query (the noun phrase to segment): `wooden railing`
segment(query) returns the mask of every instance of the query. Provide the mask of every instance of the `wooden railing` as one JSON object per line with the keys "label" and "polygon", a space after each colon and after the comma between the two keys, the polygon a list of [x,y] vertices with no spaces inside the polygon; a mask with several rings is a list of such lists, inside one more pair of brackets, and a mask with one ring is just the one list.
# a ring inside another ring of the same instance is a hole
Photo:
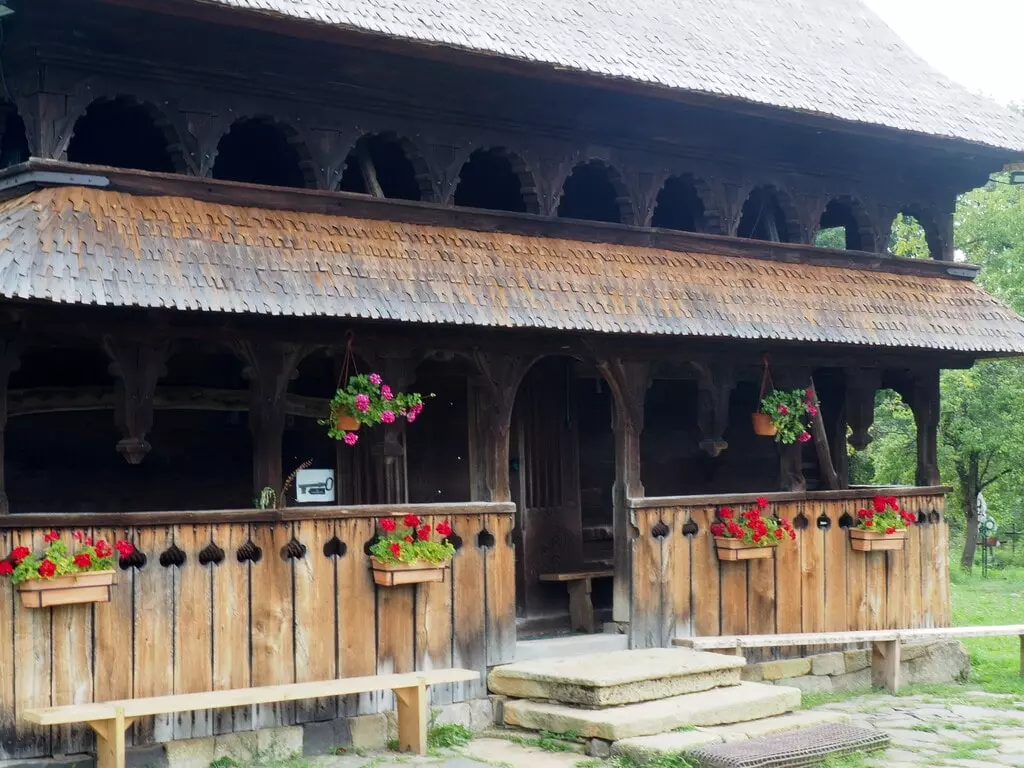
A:
{"label": "wooden railing", "polygon": [[[514,557],[511,541],[514,507],[510,504],[453,504],[249,511],[160,513],[123,515],[13,515],[0,518],[0,557],[21,544],[40,548],[46,531],[57,528],[65,537],[78,528],[95,537],[130,539],[141,554],[120,570],[110,603],[38,609],[23,609],[8,579],[0,579],[0,758],[79,753],[91,749],[92,737],[85,727],[31,727],[18,716],[26,708],[456,666],[481,671],[482,681],[431,687],[433,705],[485,696],[486,667],[513,660],[515,639]],[[432,523],[450,519],[458,550],[445,583],[375,589],[364,548],[374,534],[376,517],[414,512]],[[129,740],[136,745],[381,711],[392,707],[389,693],[143,719],[129,731]]]}
{"label": "wooden railing", "polygon": [[[797,539],[779,545],[775,559],[719,563],[709,528],[722,505],[744,510],[754,503],[756,495],[644,498],[630,501],[636,536],[633,547],[631,641],[634,648],[667,646],[674,636],[783,633],[948,626],[950,619],[948,528],[945,522],[945,488],[890,488],[824,492],[763,494],[771,501],[771,511],[798,523]],[[922,523],[912,526],[903,552],[866,553],[851,551],[843,514],[854,515],[878,493],[896,496],[903,507],[916,513]]]}

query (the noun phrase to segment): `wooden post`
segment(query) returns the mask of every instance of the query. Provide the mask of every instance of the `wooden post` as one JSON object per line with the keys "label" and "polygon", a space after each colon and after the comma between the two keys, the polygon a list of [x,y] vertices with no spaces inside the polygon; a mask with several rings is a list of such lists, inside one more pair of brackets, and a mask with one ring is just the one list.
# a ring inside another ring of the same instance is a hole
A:
{"label": "wooden post", "polygon": [[821,406],[814,380],[810,379],[810,387],[814,395],[812,402],[818,412],[809,419],[812,436],[814,440],[820,469],[828,489],[835,490],[840,488],[839,476],[832,462],[829,441],[821,411]]}
{"label": "wooden post", "polygon": [[650,367],[648,363],[628,362],[617,359],[598,360],[598,368],[610,386],[615,402],[614,432],[615,448],[615,477],[613,492],[614,579],[613,590],[613,622],[630,622],[631,600],[632,548],[637,525],[629,505],[629,499],[643,497],[644,490],[641,480],[640,437],[643,429],[645,396],[650,382]]}
{"label": "wooden post", "polygon": [[12,371],[17,370],[20,364],[19,359],[20,353],[23,346],[23,336],[14,329],[0,335],[0,515],[10,514],[9,503],[6,491],[5,472],[5,431],[8,414],[7,394],[9,378]]}
{"label": "wooden post", "polygon": [[940,484],[937,443],[940,406],[939,369],[931,369],[915,372],[910,402],[917,429],[917,464],[915,482],[918,486],[936,486]]}
{"label": "wooden post", "polygon": [[538,356],[502,356],[495,354],[475,353],[473,357],[480,373],[470,384],[469,400],[470,412],[470,443],[469,447],[471,498],[475,501],[511,501],[509,467],[509,436],[511,417],[517,391],[523,378]]}
{"label": "wooden post", "polygon": [[894,694],[898,692],[900,685],[900,662],[901,650],[900,639],[888,641],[873,641],[872,646],[871,666],[872,674],[872,686],[877,687],[884,687],[889,693]]}
{"label": "wooden post", "polygon": [[698,373],[698,404],[697,421],[702,437],[698,447],[712,457],[717,457],[729,447],[723,437],[728,424],[730,397],[736,382],[733,366],[691,363]]}
{"label": "wooden post", "polygon": [[847,368],[846,407],[847,420],[852,430],[848,443],[857,450],[863,450],[871,443],[870,429],[873,423],[875,395],[881,384],[881,376],[879,371],[872,369]]}
{"label": "wooden post", "polygon": [[422,679],[415,687],[395,688],[399,747],[400,751],[409,751],[422,756],[426,755],[427,745],[427,728],[428,724],[426,687]]}
{"label": "wooden post", "polygon": [[[381,425],[382,429],[374,430],[373,435],[374,442],[371,450],[376,471],[378,494],[377,503],[404,504],[408,502],[407,461],[405,438],[406,434],[406,419],[400,419],[393,424]],[[406,390],[412,385],[414,377],[414,362],[410,356],[382,356],[373,361],[384,381],[396,392]]]}
{"label": "wooden post", "polygon": [[[807,485],[803,470],[804,443],[796,442],[791,445],[778,444],[780,463],[779,486],[781,491],[790,492],[806,492]],[[786,390],[806,387],[810,377],[808,370],[787,366],[776,374],[775,386]]]}
{"label": "wooden post", "polygon": [[310,347],[285,343],[238,341],[233,348],[245,365],[244,374],[250,383],[249,427],[253,437],[253,488],[257,497],[263,488],[269,487],[280,493],[283,480],[282,463],[282,443],[286,417],[285,400],[289,384],[296,374],[299,362],[311,351]]}
{"label": "wooden post", "polygon": [[153,336],[138,338],[107,336],[103,339],[103,346],[111,361],[110,371],[117,379],[115,387],[115,421],[123,436],[115,446],[129,464],[137,465],[142,462],[151,449],[146,437],[153,424],[154,416],[154,398],[157,381],[166,373],[166,365],[170,351],[170,343],[156,336],[155,331]]}

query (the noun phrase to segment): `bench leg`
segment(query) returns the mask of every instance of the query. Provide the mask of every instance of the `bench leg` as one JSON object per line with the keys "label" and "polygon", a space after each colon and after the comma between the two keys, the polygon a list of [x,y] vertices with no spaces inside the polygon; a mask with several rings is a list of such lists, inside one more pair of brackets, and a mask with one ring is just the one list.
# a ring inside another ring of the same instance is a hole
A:
{"label": "bench leg", "polygon": [[594,613],[591,596],[592,586],[592,579],[582,579],[574,581],[566,582],[569,596],[569,606],[572,631],[580,631],[588,633],[595,633],[595,627]]}
{"label": "bench leg", "polygon": [[426,755],[427,749],[427,727],[428,723],[426,685],[421,682],[416,686],[412,687],[398,688],[394,690],[397,700],[397,717],[399,750],[404,751],[410,751],[422,756]]}
{"label": "bench leg", "polygon": [[900,664],[901,648],[899,639],[891,641],[877,641],[872,643],[871,669],[872,673],[872,685],[876,687],[884,687],[890,694],[898,692],[900,685]]}
{"label": "bench leg", "polygon": [[123,708],[118,708],[114,720],[91,721],[87,724],[97,733],[96,747],[97,759],[97,768],[125,768],[126,761],[125,750],[125,732],[135,719],[125,719]]}

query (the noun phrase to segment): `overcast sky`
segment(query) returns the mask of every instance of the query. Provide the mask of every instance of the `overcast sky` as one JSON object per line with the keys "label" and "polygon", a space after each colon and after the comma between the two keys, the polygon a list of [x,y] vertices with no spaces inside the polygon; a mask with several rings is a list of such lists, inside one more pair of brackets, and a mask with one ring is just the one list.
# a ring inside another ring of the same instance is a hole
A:
{"label": "overcast sky", "polygon": [[1004,103],[1011,101],[1024,102],[1024,0],[866,0],[867,4],[922,56],[943,73],[976,91],[984,93]]}

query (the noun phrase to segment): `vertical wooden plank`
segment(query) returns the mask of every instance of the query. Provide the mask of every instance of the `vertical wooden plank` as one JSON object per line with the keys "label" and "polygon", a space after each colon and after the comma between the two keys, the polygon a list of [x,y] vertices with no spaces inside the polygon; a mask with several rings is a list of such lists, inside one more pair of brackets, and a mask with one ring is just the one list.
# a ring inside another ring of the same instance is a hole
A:
{"label": "vertical wooden plank", "polygon": [[[924,627],[934,627],[937,598],[937,575],[934,570],[935,564],[935,534],[938,526],[929,521],[920,526],[921,532],[920,538],[921,548],[920,555],[921,573],[922,609],[922,622]],[[922,510],[927,517],[930,510],[926,505]]]}
{"label": "vertical wooden plank", "polygon": [[[819,502],[803,502],[803,511],[808,521],[808,526],[801,537],[802,611],[802,624],[804,632],[824,632],[825,625],[824,532],[817,527],[817,521],[823,510],[823,504]],[[814,652],[809,649],[808,653]]]}
{"label": "vertical wooden plank", "polygon": [[[116,565],[116,586],[112,589],[110,602],[95,605],[93,610],[94,624],[94,639],[93,677],[94,701],[101,702],[132,698],[134,684],[135,580],[137,572],[135,568],[122,569]],[[132,540],[138,546],[138,539],[133,537],[131,531],[124,529],[94,529],[92,533],[96,541],[104,540],[112,547],[120,540]],[[134,737],[130,728],[126,737]]]}
{"label": "vertical wooden plank", "polygon": [[[776,622],[776,591],[775,574],[776,564],[774,559],[750,561],[748,567],[748,598],[747,602],[748,620],[748,633],[753,634],[773,634],[777,633]],[[749,662],[763,660],[768,655],[758,649],[751,649],[744,653]],[[785,549],[791,548],[794,543],[787,538],[776,550],[776,558]]]}
{"label": "vertical wooden plank", "polygon": [[695,636],[714,636],[720,634],[720,564],[715,551],[714,540],[710,532],[710,526],[715,520],[715,508],[697,508],[692,511],[692,516],[698,527],[698,533],[691,540],[692,608]]}
{"label": "vertical wooden plank", "polygon": [[[776,551],[775,566],[775,604],[777,633],[798,633],[802,631],[801,560],[802,543],[809,533],[810,529],[796,531],[796,540],[786,540]],[[793,524],[800,509],[795,503],[787,502],[778,505],[777,512],[780,518],[786,519]],[[793,649],[782,649],[782,652],[790,653]]]}
{"label": "vertical wooden plank", "polygon": [[846,570],[847,586],[847,614],[850,630],[865,630],[869,628],[869,614],[867,590],[866,559],[866,553],[851,550],[847,534],[845,545],[847,549],[847,566]]}
{"label": "vertical wooden plank", "polygon": [[636,511],[636,521],[638,532],[633,549],[632,600],[630,626],[630,647],[634,649],[656,648],[661,646],[660,633],[662,622],[662,538],[655,538],[652,530],[660,522],[661,509],[643,509]]}
{"label": "vertical wooden plank", "polygon": [[[173,542],[171,526],[147,526],[136,531],[136,547],[147,556],[146,564],[135,576],[135,606],[133,696],[137,698],[167,695],[173,691],[173,649],[174,623],[176,619],[174,583],[177,569],[173,566],[164,568],[159,561],[160,555],[168,549]],[[137,745],[168,741],[173,738],[173,715],[159,715],[152,718],[142,718],[133,725]]]}
{"label": "vertical wooden plank", "polygon": [[721,635],[748,634],[748,569],[746,561],[720,562],[721,584]]}
{"label": "vertical wooden plank", "polygon": [[[220,564],[211,565],[213,626],[212,675],[214,691],[248,687],[252,685],[250,662],[251,649],[250,626],[250,567],[248,562],[239,562],[238,550],[248,539],[248,524],[222,524],[211,527],[211,541],[224,551],[224,558]],[[252,727],[252,706],[214,710],[214,732],[220,734],[248,730]]]}
{"label": "vertical wooden plank", "polygon": [[[375,533],[375,521],[368,519],[344,519],[337,522],[336,533],[346,548],[346,554],[337,562],[337,588],[336,592],[338,623],[339,677],[366,676],[376,674],[376,592],[364,548]],[[344,698],[342,706],[345,715],[365,714],[377,711],[377,692]]]}
{"label": "vertical wooden plank", "polygon": [[885,553],[886,580],[885,585],[886,598],[885,603],[885,628],[899,629],[904,628],[903,621],[905,611],[904,606],[907,587],[904,578],[906,570],[905,559],[905,552],[901,550]]}
{"label": "vertical wooden plank", "polygon": [[[293,560],[295,600],[295,664],[296,682],[309,682],[334,679],[337,675],[336,620],[337,602],[335,598],[335,559],[325,555],[325,547],[335,535],[333,521],[299,521],[294,524],[294,538],[306,547],[305,556]],[[337,717],[337,701],[333,698],[322,698],[314,701],[296,702],[296,721],[300,723]]]}
{"label": "vertical wooden plank", "polygon": [[[415,666],[415,628],[414,617],[416,592],[420,585],[407,586],[379,587],[377,597],[377,674],[381,675],[414,671]],[[485,591],[484,556],[482,551],[477,550],[479,561],[479,596],[482,609]],[[381,695],[379,710],[389,710],[394,708],[394,694],[390,691],[383,691]],[[485,653],[484,632],[480,632],[481,654]],[[473,548],[476,549],[474,536]]]}
{"label": "vertical wooden plank", "polygon": [[[15,754],[15,651],[14,642],[0,640],[0,760],[12,759]],[[17,596],[9,578],[0,578],[0,638],[13,638],[15,634],[14,601]],[[0,530],[0,557],[7,557],[14,546],[14,534],[12,530]]]}
{"label": "vertical wooden plank", "polygon": [[[252,686],[259,686],[292,683],[295,677],[293,631],[293,598],[291,561],[282,557],[282,551],[291,539],[291,525],[283,523],[251,526],[250,533],[253,543],[262,550],[262,559],[252,565],[250,574],[251,604]],[[253,716],[253,728],[264,728],[293,724],[295,709],[293,701],[274,704],[256,705]]]}
{"label": "vertical wooden plank", "polygon": [[863,554],[865,559],[865,592],[868,614],[868,629],[880,629],[885,628],[886,607],[886,574],[885,570],[886,562],[884,552],[868,552]]}
{"label": "vertical wooden plank", "polygon": [[830,528],[824,532],[825,594],[825,631],[846,631],[849,627],[847,613],[847,563],[849,547],[848,532],[838,524],[844,510],[840,504],[832,503],[827,510],[831,523]]}
{"label": "vertical wooden plank", "polygon": [[[452,631],[451,574],[450,569],[443,583],[420,584],[416,590],[415,629],[416,671],[451,668],[452,648]],[[497,611],[508,610],[503,604],[507,598],[502,591],[503,587],[491,583],[501,579],[504,567],[502,550],[511,548],[504,538],[511,533],[511,520],[504,521],[500,518],[512,516],[492,516],[496,519],[488,525],[495,537],[495,546],[487,555],[487,590],[489,605],[493,599]],[[453,702],[453,692],[451,684],[431,686],[429,693],[430,703],[436,707]],[[510,562],[507,577],[512,591],[512,639],[514,655],[515,628],[514,581],[514,564]],[[425,520],[432,527],[443,521],[451,522],[448,518],[436,517]],[[501,622],[495,621],[496,633],[504,631]]]}
{"label": "vertical wooden plank", "polygon": [[[459,701],[486,696],[486,646],[484,565],[482,552],[478,546],[478,535],[483,526],[482,516],[474,515],[457,516],[453,521],[453,528],[464,543],[453,559],[452,569],[454,618],[453,665],[457,667],[481,671],[482,680],[457,684],[453,688],[453,699]],[[383,626],[378,632],[383,633]]]}
{"label": "vertical wooden plank", "polygon": [[514,662],[516,636],[515,613],[515,557],[512,541],[514,518],[512,514],[486,515],[485,524],[494,537],[495,543],[485,554],[487,608],[486,612],[487,666]]}
{"label": "vertical wooden plank", "polygon": [[939,604],[940,608],[936,625],[946,627],[951,625],[951,614],[952,600],[950,578],[950,560],[949,527],[946,518],[944,498],[940,497],[931,498],[932,506],[940,512],[941,522],[937,524],[936,566],[939,582]]}
{"label": "vertical wooden plank", "polygon": [[[51,611],[46,609],[27,609],[22,607],[19,601],[14,603],[14,688],[15,714],[29,708],[45,707],[52,705],[51,684]],[[51,728],[43,726],[33,726],[23,722],[18,723],[15,751],[17,757],[31,757],[51,754]],[[16,531],[14,537],[14,546],[27,546],[35,552],[44,548],[44,530],[25,529]]]}
{"label": "vertical wooden plank", "polygon": [[[93,647],[93,610],[91,605],[55,606],[52,610],[52,701],[55,706],[90,703],[93,699],[93,676],[92,671]],[[52,748],[55,753],[66,754],[79,754],[92,745],[91,728],[83,724],[74,724],[52,728]],[[72,531],[63,531],[61,538],[71,555],[81,543],[74,541]],[[83,539],[92,535],[82,532]]]}
{"label": "vertical wooden plank", "polygon": [[[211,566],[204,566],[199,563],[199,553],[210,541],[210,526],[178,525],[175,530],[175,545],[185,553],[185,563],[176,570],[176,612],[174,626],[174,694],[196,693],[213,690],[213,619]],[[174,739],[200,738],[213,735],[213,713],[207,710],[174,714]]]}
{"label": "vertical wooden plank", "polygon": [[689,511],[685,508],[678,508],[673,511],[670,525],[671,529],[665,551],[665,556],[668,566],[664,571],[668,592],[670,599],[666,619],[668,623],[664,633],[670,644],[673,637],[689,637],[693,635],[693,625],[691,599],[691,540],[683,532],[683,528],[689,519]]}

